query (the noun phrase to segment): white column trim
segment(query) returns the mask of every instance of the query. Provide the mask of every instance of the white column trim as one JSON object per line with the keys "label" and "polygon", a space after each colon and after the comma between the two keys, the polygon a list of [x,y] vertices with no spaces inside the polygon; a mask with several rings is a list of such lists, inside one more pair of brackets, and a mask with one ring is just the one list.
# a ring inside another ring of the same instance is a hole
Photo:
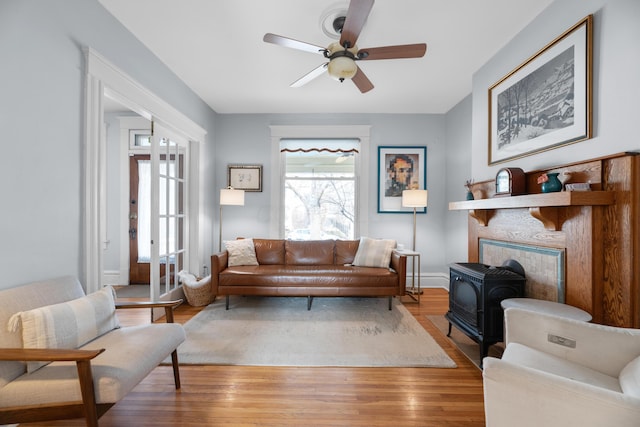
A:
{"label": "white column trim", "polygon": [[[85,121],[84,212],[83,224],[84,235],[82,283],[86,286],[87,293],[100,289],[103,283],[103,255],[102,244],[105,237],[100,235],[105,217],[106,195],[104,189],[104,149],[106,142],[103,130],[103,107],[105,93],[141,116],[150,120],[154,118],[170,130],[180,134],[190,141],[192,147],[205,141],[206,130],[198,125],[185,115],[151,92],[88,46],[85,50],[86,81],[85,86]],[[191,159],[190,166],[191,176],[198,178],[191,181],[189,223],[190,250],[196,250],[190,254],[189,265],[193,271],[200,271],[200,252],[202,245],[196,244],[199,240],[199,220],[204,217],[199,195],[200,162],[198,157]],[[190,151],[197,155],[198,149]]]}

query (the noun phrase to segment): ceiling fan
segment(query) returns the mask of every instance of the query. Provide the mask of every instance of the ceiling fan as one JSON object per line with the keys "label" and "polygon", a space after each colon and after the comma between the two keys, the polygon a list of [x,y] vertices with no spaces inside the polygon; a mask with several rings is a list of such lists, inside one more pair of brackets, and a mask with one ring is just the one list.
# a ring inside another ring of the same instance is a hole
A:
{"label": "ceiling fan", "polygon": [[321,54],[330,61],[322,64],[291,84],[291,87],[300,87],[327,71],[330,76],[342,82],[346,79],[351,79],[359,90],[364,94],[375,87],[358,66],[355,61],[407,58],[418,58],[424,56],[427,47],[425,43],[367,48],[358,49],[356,42],[374,4],[374,0],[351,0],[345,16],[337,16],[333,22],[333,27],[340,35],[340,40],[324,47],[269,33],[265,34],[263,41],[285,47]]}

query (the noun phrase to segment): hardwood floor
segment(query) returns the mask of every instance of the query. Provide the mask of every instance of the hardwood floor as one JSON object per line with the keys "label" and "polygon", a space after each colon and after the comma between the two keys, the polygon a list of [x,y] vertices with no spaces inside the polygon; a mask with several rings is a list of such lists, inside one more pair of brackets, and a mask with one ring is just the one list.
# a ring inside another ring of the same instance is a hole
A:
{"label": "hardwood floor", "polygon": [[[457,364],[458,369],[410,368],[343,368],[212,366],[181,366],[182,390],[175,391],[170,366],[160,366],[100,419],[100,426],[288,426],[395,426],[445,427],[450,426],[484,426],[482,374],[425,316],[436,314],[445,314],[448,306],[448,293],[441,289],[425,289],[420,305],[409,303],[405,305]],[[149,313],[124,310],[118,313],[122,324],[127,325],[149,321]],[[175,310],[175,320],[183,324],[200,310],[185,304]],[[53,423],[25,424],[31,426],[83,426],[84,420],[67,420]]]}

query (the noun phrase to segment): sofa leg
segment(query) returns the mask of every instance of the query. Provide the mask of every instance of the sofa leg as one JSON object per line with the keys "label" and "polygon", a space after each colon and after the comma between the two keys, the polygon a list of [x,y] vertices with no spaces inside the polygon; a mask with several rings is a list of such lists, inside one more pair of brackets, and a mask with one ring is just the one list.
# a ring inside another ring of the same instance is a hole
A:
{"label": "sofa leg", "polygon": [[312,296],[308,296],[307,299],[307,310],[309,311],[311,308],[312,303],[313,299],[313,297]]}
{"label": "sofa leg", "polygon": [[175,388],[180,390],[181,386],[180,379],[179,367],[177,349],[171,353],[174,378]]}
{"label": "sofa leg", "polygon": [[226,310],[229,310],[229,304],[230,296],[228,295],[226,295]]}
{"label": "sofa leg", "polygon": [[388,299],[388,310],[392,311],[392,296],[389,296]]}

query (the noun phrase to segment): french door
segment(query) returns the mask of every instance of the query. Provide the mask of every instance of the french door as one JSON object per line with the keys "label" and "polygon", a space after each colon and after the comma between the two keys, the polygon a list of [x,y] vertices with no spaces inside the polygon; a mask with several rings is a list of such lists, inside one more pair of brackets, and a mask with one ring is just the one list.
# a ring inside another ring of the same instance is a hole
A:
{"label": "french door", "polygon": [[150,190],[151,194],[150,237],[150,295],[152,300],[171,299],[171,295],[178,287],[177,273],[188,266],[188,223],[187,218],[188,196],[189,144],[187,140],[159,124],[155,119],[152,123],[151,154],[151,181]]}

